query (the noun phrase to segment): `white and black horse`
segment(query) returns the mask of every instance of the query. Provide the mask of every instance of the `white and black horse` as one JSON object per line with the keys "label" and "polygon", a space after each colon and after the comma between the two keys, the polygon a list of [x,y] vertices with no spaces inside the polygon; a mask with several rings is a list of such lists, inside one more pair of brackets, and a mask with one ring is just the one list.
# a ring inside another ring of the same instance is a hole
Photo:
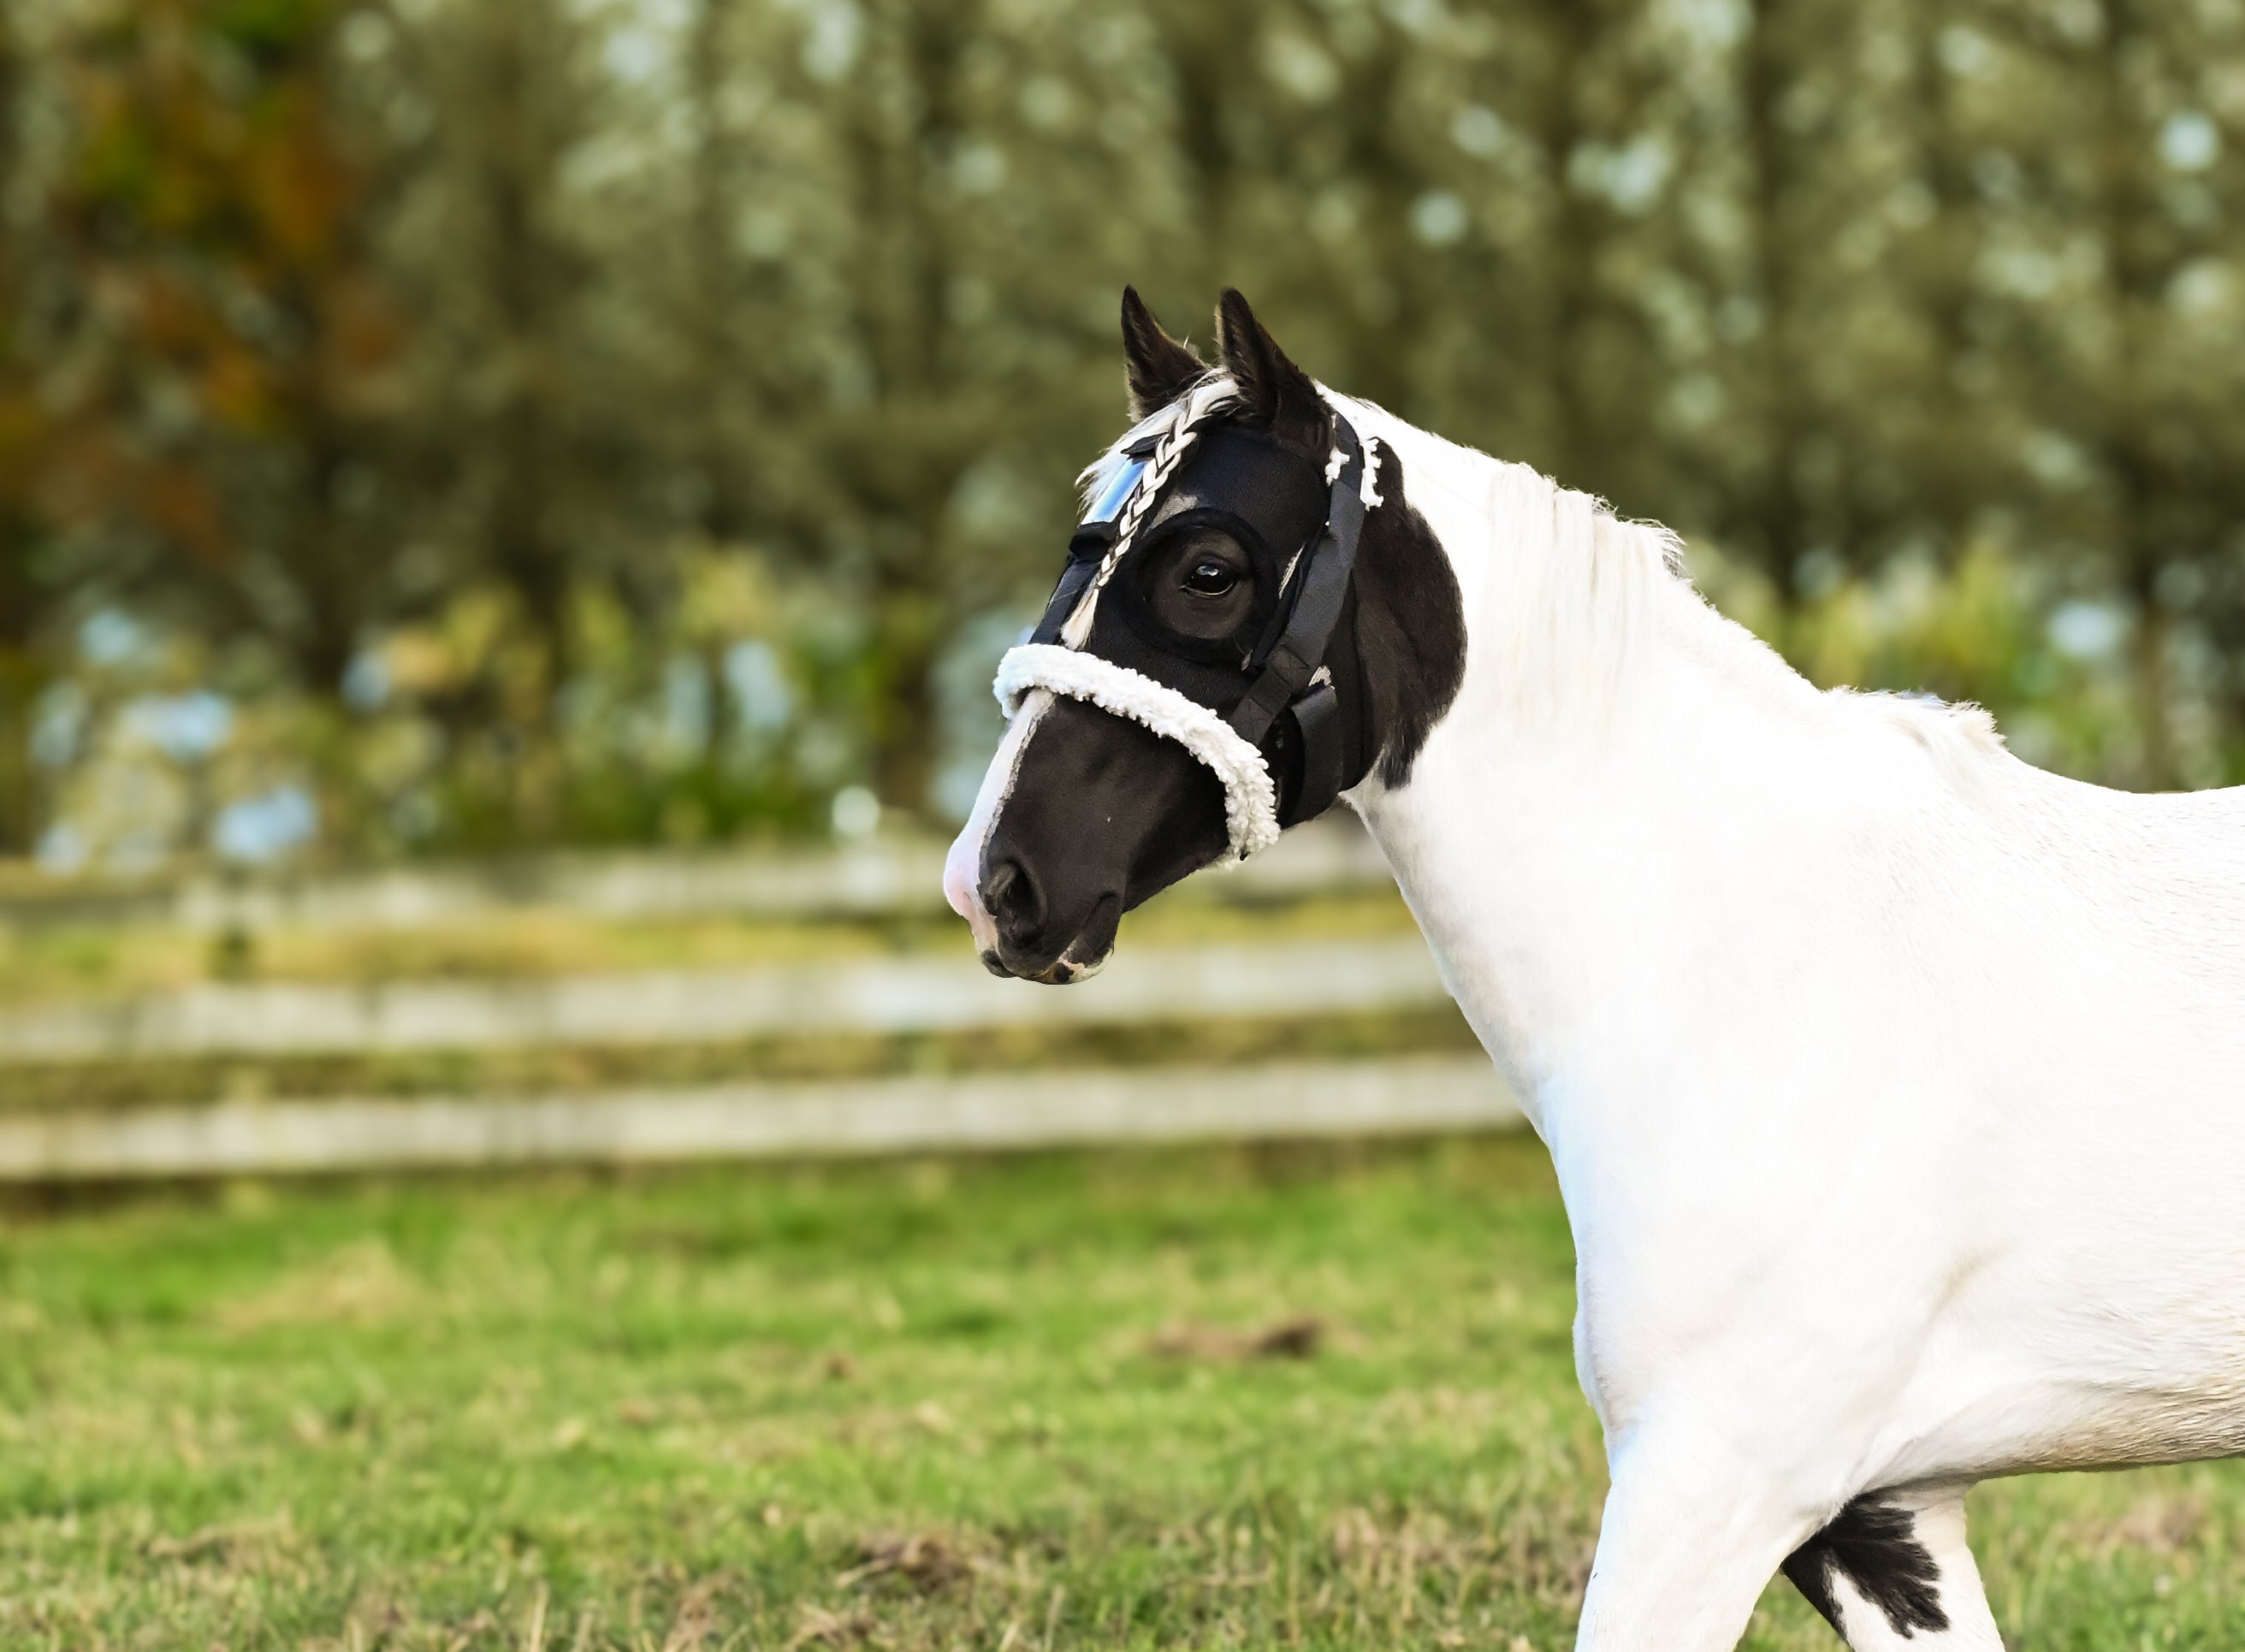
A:
{"label": "white and black horse", "polygon": [[1604,1430],[1612,1477],[1577,1645],[1602,1652],[1710,1652],[1735,1645],[1771,1573],[1780,1566],[1854,1648],[2001,1648],[1964,1532],[1966,1488],[1993,1474],[2191,1459],[2245,1452],[2245,791],[2139,797],[2063,780],[2016,761],[1979,710],[1813,687],[1692,591],[1667,533],[1317,386],[1285,358],[1236,293],[1219,308],[1220,363],[1207,367],[1125,294],[1123,328],[1135,430],[1087,473],[1093,504],[1045,625],[1000,670],[1012,722],[946,877],[990,968],[1038,981],[1075,980],[1104,959],[1122,912],[1204,864],[1247,855],[1340,793],[1379,840],[1456,997],[1553,1154],[1577,1248],[1577,1366]]}

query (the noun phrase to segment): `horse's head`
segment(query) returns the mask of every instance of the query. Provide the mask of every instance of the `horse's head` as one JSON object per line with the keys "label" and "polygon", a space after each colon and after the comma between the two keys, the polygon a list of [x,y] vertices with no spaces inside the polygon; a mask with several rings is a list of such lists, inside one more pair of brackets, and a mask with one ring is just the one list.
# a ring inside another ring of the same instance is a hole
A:
{"label": "horse's head", "polygon": [[1245,858],[1378,770],[1380,784],[1403,784],[1420,743],[1455,694],[1463,665],[1463,618],[1447,559],[1403,494],[1401,461],[1337,407],[1284,355],[1237,291],[1225,293],[1217,315],[1220,362],[1213,368],[1163,329],[1132,291],[1122,305],[1127,386],[1136,428],[1085,473],[1089,503],[1057,590],[1030,643],[1007,655],[996,686],[1012,721],[946,868],[946,890],[994,972],[1057,984],[1084,978],[1106,960],[1122,913],[1205,864]]}

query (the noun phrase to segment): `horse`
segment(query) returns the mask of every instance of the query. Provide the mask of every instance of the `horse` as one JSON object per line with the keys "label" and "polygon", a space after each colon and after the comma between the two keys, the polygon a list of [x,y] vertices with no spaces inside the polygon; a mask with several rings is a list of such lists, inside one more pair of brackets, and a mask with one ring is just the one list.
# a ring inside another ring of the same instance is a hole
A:
{"label": "horse", "polygon": [[1457,1001],[1551,1154],[1577,1249],[1576,1369],[1603,1432],[1611,1479],[1578,1626],[1580,1652],[1709,1652],[1737,1644],[1770,1577],[1780,1569],[1853,1648],[1996,1651],[2003,1645],[1965,1537],[1966,1491],[1994,1475],[2201,1459],[2245,1451],[2245,789],[2139,796],[2060,778],[2017,759],[1984,710],[1913,696],[1816,688],[1694,592],[1672,534],[1319,385],[1290,361],[1236,290],[1221,298],[1214,363],[1170,335],[1127,288],[1122,318],[1131,428],[1082,477],[1089,504],[1045,620],[998,673],[1008,728],[946,867],[946,890],[994,972],[1055,985],[1089,978],[1114,947],[1121,915],[1197,869],[1243,860],[1339,798],[1375,837]]}

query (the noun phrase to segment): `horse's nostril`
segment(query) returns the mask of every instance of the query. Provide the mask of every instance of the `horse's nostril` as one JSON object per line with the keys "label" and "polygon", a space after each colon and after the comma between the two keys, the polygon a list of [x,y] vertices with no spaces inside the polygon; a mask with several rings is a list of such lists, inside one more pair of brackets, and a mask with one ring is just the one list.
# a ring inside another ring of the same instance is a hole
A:
{"label": "horse's nostril", "polygon": [[1045,921],[1045,908],[1041,893],[1030,872],[1020,862],[1009,857],[993,869],[983,890],[985,906],[1009,939],[1017,941],[1037,933]]}

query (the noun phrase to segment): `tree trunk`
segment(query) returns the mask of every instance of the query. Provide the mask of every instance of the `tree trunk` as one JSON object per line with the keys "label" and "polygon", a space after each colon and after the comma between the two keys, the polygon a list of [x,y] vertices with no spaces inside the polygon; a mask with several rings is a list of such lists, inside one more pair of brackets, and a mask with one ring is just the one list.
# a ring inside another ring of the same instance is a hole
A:
{"label": "tree trunk", "polygon": [[1585,137],[1581,84],[1597,18],[1586,0],[1547,0],[1537,13],[1550,42],[1551,56],[1539,90],[1536,126],[1550,201],[1544,268],[1548,323],[1543,330],[1542,376],[1550,400],[1550,423],[1546,442],[1550,473],[1566,485],[1602,491],[1602,467],[1593,449],[1587,383],[1594,368],[1584,348],[1597,301],[1596,267],[1599,234],[1593,206],[1570,177],[1571,161]]}
{"label": "tree trunk", "polygon": [[1780,32],[1785,25],[1786,0],[1752,0],[1743,71],[1743,114],[1750,158],[1750,208],[1753,240],[1753,286],[1760,309],[1756,369],[1757,430],[1763,459],[1746,524],[1754,552],[1778,599],[1788,612],[1795,596],[1796,565],[1805,539],[1799,433],[1801,416],[1793,346],[1794,313],[1797,298],[1788,221],[1799,137],[1782,130],[1779,105],[1787,89],[1789,62]]}
{"label": "tree trunk", "polygon": [[1933,203],[1930,221],[1920,234],[1918,282],[1915,298],[1931,333],[1935,355],[1926,393],[1932,440],[1919,448],[1923,508],[1947,557],[1960,554],[1974,508],[1976,482],[1986,475],[1991,459],[1980,423],[1970,416],[1957,371],[1971,343],[1972,263],[1975,214],[1949,72],[1940,60],[1939,38],[1950,14],[1943,0],[1920,0],[1909,20],[1912,37],[1911,106],[1918,133],[1917,173]]}
{"label": "tree trunk", "polygon": [[722,111],[727,64],[725,30],[732,0],[701,0],[689,35],[688,70],[696,125],[692,171],[690,332],[696,355],[690,371],[697,385],[691,445],[700,483],[699,525],[709,539],[722,545],[737,541],[746,533],[749,516],[727,414],[744,376],[736,358],[731,315],[737,260],[731,234],[739,159]]}
{"label": "tree trunk", "polygon": [[1240,64],[1251,61],[1253,39],[1248,8],[1236,4],[1209,4],[1201,0],[1172,0],[1155,13],[1162,58],[1176,78],[1177,140],[1185,162],[1195,206],[1189,236],[1198,289],[1209,295],[1241,279],[1233,257],[1232,225],[1239,187],[1239,162],[1226,124]]}
{"label": "tree trunk", "polygon": [[27,856],[35,850],[39,825],[36,772],[31,751],[31,717],[46,680],[42,656],[25,637],[0,636],[0,861]]}
{"label": "tree trunk", "polygon": [[875,782],[878,796],[888,806],[917,815],[927,808],[931,794],[938,729],[935,710],[934,674],[942,606],[931,592],[893,589],[884,594],[878,620],[878,639],[883,674],[875,732]]}
{"label": "tree trunk", "polygon": [[555,701],[573,667],[568,619],[570,560],[553,528],[553,404],[557,391],[556,258],[541,218],[542,198],[559,156],[543,105],[551,90],[538,83],[539,29],[553,24],[548,10],[514,0],[486,0],[483,18],[481,78],[491,97],[481,184],[487,241],[487,300],[496,318],[507,383],[486,437],[496,469],[485,530],[494,569],[513,595],[538,653],[536,666],[501,687],[498,700],[512,829],[527,841],[547,839],[560,827],[561,767]]}
{"label": "tree trunk", "polygon": [[954,617],[945,561],[951,499],[974,446],[960,439],[964,399],[946,303],[960,261],[935,168],[965,131],[960,79],[963,56],[976,21],[973,7],[947,17],[903,3],[884,15],[895,34],[898,65],[913,94],[903,103],[911,118],[899,128],[861,118],[854,147],[858,192],[868,224],[891,227],[891,256],[885,285],[868,288],[858,302],[858,327],[872,363],[878,398],[906,416],[896,423],[906,434],[885,471],[861,482],[866,513],[872,518],[878,585],[875,625],[880,680],[873,729],[875,784],[885,805],[915,816],[928,809],[937,728],[933,674],[939,640]]}
{"label": "tree trunk", "polygon": [[2150,135],[2130,116],[2126,80],[2129,66],[2147,44],[2145,21],[2130,0],[2103,0],[2100,37],[2093,51],[2098,100],[2099,200],[2114,345],[2104,398],[2103,457],[2113,487],[2113,535],[2121,578],[2137,608],[2132,663],[2141,722],[2142,783],[2147,789],[2171,789],[2179,779],[2169,714],[2166,621],[2158,596],[2162,536],[2157,517],[2163,491],[2179,480],[2163,472],[2151,429],[2156,414],[2141,369],[2152,342],[2148,335],[2178,260],[2162,243],[2150,179]]}
{"label": "tree trunk", "polygon": [[2155,586],[2157,568],[2148,559],[2138,559],[2133,583],[2138,617],[2133,640],[2132,660],[2142,721],[2143,763],[2147,789],[2157,790],[2176,789],[2180,783],[2179,768],[2171,728],[2167,660],[2169,626],[2167,614],[2158,599]]}
{"label": "tree trunk", "polygon": [[[31,719],[45,678],[38,648],[38,606],[28,563],[37,531],[24,498],[33,463],[25,454],[0,448],[0,860],[26,855],[34,848],[38,828],[34,771],[30,747]],[[22,106],[27,73],[24,52],[10,14],[0,14],[0,213],[16,183],[21,153]],[[25,249],[3,217],[0,217],[0,411],[20,396],[28,402],[28,376],[17,378],[17,342],[11,335],[22,322],[17,262]]]}

